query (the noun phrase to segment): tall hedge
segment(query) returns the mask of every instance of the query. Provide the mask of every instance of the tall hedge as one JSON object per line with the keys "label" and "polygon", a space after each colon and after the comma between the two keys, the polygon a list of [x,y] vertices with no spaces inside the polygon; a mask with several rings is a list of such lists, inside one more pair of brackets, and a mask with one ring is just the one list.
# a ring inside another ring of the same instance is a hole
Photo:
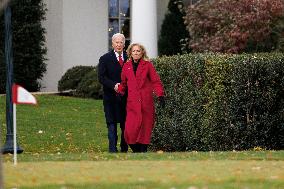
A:
{"label": "tall hedge", "polygon": [[155,59],[154,63],[158,71],[165,86],[166,93],[167,105],[165,109],[161,109],[157,108],[157,120],[152,139],[152,148],[170,151],[203,150],[241,150],[250,149],[254,147],[259,147],[267,149],[284,149],[284,54],[251,54],[233,55],[211,54],[190,54],[180,56],[166,57]]}
{"label": "tall hedge", "polygon": [[[42,25],[42,21],[45,20],[46,6],[43,2],[43,0],[12,0],[10,3],[12,14],[11,18],[12,24],[12,38],[13,54],[14,76],[14,81],[18,83],[30,91],[38,91],[41,87],[40,80],[43,76],[46,70],[46,66],[45,62],[46,58],[45,35],[45,30]],[[4,16],[2,11],[0,14],[0,34],[1,38],[0,43],[0,52],[1,52],[5,52],[4,49]],[[6,78],[5,73],[0,75],[0,93],[5,93],[5,84]],[[1,56],[1,53],[0,54],[0,69],[5,71],[6,67],[5,62]]]}

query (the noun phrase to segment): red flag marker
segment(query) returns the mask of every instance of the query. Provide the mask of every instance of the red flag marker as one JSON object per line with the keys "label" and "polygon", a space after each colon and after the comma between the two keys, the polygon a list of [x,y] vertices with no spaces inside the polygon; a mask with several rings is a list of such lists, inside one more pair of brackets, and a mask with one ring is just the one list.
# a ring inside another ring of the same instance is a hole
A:
{"label": "red flag marker", "polygon": [[16,144],[16,104],[29,104],[36,105],[37,103],[37,101],[35,97],[29,92],[25,89],[19,85],[15,84],[13,84],[12,89],[12,93],[13,111],[13,124],[14,136],[13,135],[14,142],[14,165],[18,164],[17,163],[17,159]]}

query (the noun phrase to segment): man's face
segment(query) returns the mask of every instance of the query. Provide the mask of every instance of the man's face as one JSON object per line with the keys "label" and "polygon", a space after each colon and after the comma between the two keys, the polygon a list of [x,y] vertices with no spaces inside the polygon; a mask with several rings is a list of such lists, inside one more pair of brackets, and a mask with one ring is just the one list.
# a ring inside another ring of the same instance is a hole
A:
{"label": "man's face", "polygon": [[124,47],[124,43],[122,37],[119,37],[119,36],[115,38],[112,42],[112,46],[115,51],[119,53],[121,53],[122,52]]}

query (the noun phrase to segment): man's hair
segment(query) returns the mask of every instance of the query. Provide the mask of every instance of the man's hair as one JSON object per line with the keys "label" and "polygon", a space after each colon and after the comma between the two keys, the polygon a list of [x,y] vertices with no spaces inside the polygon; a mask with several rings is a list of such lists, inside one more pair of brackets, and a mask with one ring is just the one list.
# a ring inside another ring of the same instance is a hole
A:
{"label": "man's hair", "polygon": [[123,34],[119,33],[115,33],[112,37],[112,43],[116,38],[121,37],[123,40],[124,45],[125,43],[125,36]]}

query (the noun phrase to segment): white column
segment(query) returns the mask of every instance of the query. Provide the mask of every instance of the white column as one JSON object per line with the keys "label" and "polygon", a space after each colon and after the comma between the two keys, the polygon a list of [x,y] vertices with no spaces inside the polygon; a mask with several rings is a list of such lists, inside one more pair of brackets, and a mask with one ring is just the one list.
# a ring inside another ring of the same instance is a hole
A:
{"label": "white column", "polygon": [[157,4],[156,0],[132,0],[131,3],[131,20],[132,18],[131,25],[131,43],[140,43],[145,47],[149,57],[151,58],[155,58],[158,54],[157,49]]}

